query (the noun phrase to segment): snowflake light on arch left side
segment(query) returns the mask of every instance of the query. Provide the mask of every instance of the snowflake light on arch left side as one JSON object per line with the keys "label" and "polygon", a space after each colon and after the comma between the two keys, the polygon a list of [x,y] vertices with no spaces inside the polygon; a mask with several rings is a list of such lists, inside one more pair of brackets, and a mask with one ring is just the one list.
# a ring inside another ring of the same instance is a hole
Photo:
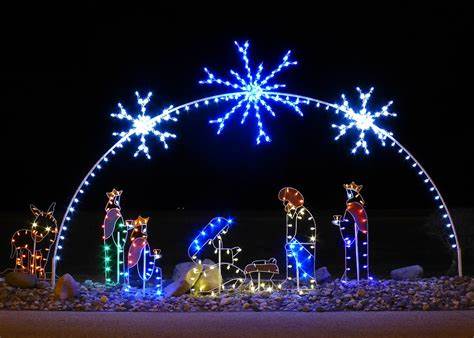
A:
{"label": "snowflake light on arch left side", "polygon": [[201,84],[216,84],[241,91],[228,98],[237,102],[229,111],[213,120],[208,121],[212,124],[218,124],[218,129],[217,134],[221,133],[225,126],[226,121],[232,117],[232,115],[238,111],[242,111],[241,124],[244,124],[250,112],[254,113],[258,129],[256,143],[260,144],[262,139],[266,142],[270,142],[271,140],[263,125],[261,112],[264,110],[274,117],[276,116],[271,104],[278,103],[288,106],[301,116],[304,116],[298,105],[298,101],[291,101],[283,95],[276,92],[279,88],[285,88],[286,84],[272,84],[273,77],[286,68],[297,64],[297,61],[290,61],[291,50],[287,52],[278,66],[264,77],[263,72],[263,63],[260,63],[256,71],[252,69],[247,51],[250,43],[247,40],[242,46],[235,40],[235,44],[241,56],[246,73],[244,76],[230,69],[233,80],[225,80],[217,77],[207,68],[203,68],[209,77],[205,80],[198,81]]}
{"label": "snowflake light on arch left side", "polygon": [[339,133],[335,138],[336,142],[341,137],[347,133],[347,131],[353,128],[359,130],[359,137],[351,151],[355,155],[360,147],[362,148],[367,156],[370,152],[365,138],[366,136],[366,131],[372,131],[377,137],[383,146],[385,146],[385,141],[387,137],[394,134],[376,125],[376,120],[382,117],[396,117],[397,113],[392,113],[388,111],[389,107],[392,105],[393,101],[389,102],[379,110],[375,112],[370,112],[367,108],[367,103],[375,87],[371,87],[369,91],[365,93],[358,87],[355,89],[358,91],[361,102],[361,108],[358,110],[354,110],[350,105],[344,94],[342,96],[343,102],[341,105],[335,104],[336,109],[337,107],[336,113],[343,112],[345,118],[349,121],[344,124],[332,124],[331,127],[339,129]]}
{"label": "snowflake light on arch left side", "polygon": [[137,150],[134,154],[134,157],[137,157],[141,151],[148,159],[152,158],[149,154],[149,149],[146,143],[146,139],[147,135],[152,134],[158,137],[158,139],[163,145],[165,149],[168,149],[167,138],[176,138],[176,135],[165,131],[164,133],[156,128],[161,122],[170,120],[176,122],[177,118],[171,116],[165,113],[174,107],[170,105],[160,116],[153,118],[146,114],[147,109],[146,107],[150,101],[153,92],[149,92],[146,97],[141,97],[137,90],[135,94],[137,98],[137,103],[140,107],[140,112],[134,117],[128,113],[121,103],[117,103],[121,113],[115,114],[116,113],[109,114],[113,117],[121,120],[125,119],[131,122],[131,128],[127,131],[113,132],[114,136],[124,137],[127,136],[126,140],[131,141],[130,136],[134,135],[140,138],[140,143],[137,148]]}

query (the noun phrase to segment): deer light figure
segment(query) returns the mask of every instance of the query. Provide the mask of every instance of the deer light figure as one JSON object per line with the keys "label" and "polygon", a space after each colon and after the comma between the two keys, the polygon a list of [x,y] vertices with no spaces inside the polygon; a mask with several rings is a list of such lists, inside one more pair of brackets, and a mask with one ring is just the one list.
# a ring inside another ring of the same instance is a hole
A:
{"label": "deer light figure", "polygon": [[354,277],[359,281],[361,277],[371,279],[369,272],[369,234],[368,219],[365,207],[365,202],[360,192],[364,186],[353,183],[343,185],[347,195],[346,207],[344,215],[334,215],[332,223],[339,227],[340,233],[344,243],[344,247],[345,267],[342,279],[346,281]]}
{"label": "deer light figure", "polygon": [[39,278],[46,278],[46,270],[51,249],[57,238],[58,228],[57,221],[54,216],[55,203],[52,203],[47,211],[42,211],[33,205],[30,205],[30,209],[33,214],[34,218],[30,229],[23,229],[16,231],[12,237],[11,242],[12,251],[10,257],[15,259],[15,271],[19,271],[37,276]]}

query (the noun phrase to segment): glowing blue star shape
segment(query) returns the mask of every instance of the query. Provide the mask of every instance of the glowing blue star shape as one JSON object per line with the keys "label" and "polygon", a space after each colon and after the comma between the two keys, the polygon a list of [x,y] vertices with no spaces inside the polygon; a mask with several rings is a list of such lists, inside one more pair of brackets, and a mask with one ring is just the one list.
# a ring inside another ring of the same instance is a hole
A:
{"label": "glowing blue star shape", "polygon": [[391,132],[379,127],[375,123],[378,118],[390,116],[394,117],[398,114],[389,112],[388,110],[393,101],[390,101],[387,105],[383,106],[380,110],[373,113],[367,110],[367,103],[370,98],[374,88],[370,88],[369,92],[363,93],[359,87],[356,88],[359,93],[359,97],[362,103],[360,110],[356,111],[350,106],[344,94],[342,95],[343,103],[342,105],[336,105],[337,108],[336,113],[340,111],[344,112],[344,116],[348,121],[349,123],[337,125],[332,123],[332,127],[339,129],[339,133],[335,138],[336,141],[348,131],[353,128],[357,129],[359,132],[359,137],[351,151],[354,155],[361,147],[365,152],[365,154],[369,154],[369,150],[365,138],[367,129],[368,130],[372,131],[377,137],[383,146],[385,146],[385,141],[387,137],[393,135]]}
{"label": "glowing blue star shape", "polygon": [[145,98],[141,97],[138,92],[134,92],[137,98],[137,104],[141,107],[140,111],[135,118],[128,113],[122,105],[123,104],[117,103],[120,110],[120,114],[111,114],[112,117],[120,119],[125,119],[131,122],[131,129],[127,131],[115,132],[113,134],[114,136],[125,137],[130,141],[130,136],[134,135],[140,138],[140,143],[134,155],[136,158],[141,151],[148,159],[152,158],[149,154],[149,149],[146,143],[146,136],[152,134],[158,137],[160,142],[162,143],[165,149],[167,149],[168,145],[166,141],[169,138],[176,138],[176,135],[168,132],[162,132],[155,127],[163,121],[169,121],[167,120],[177,121],[177,119],[165,113],[169,110],[172,109],[173,105],[164,110],[162,116],[153,118],[146,114],[146,107],[150,100],[152,94],[150,91]]}
{"label": "glowing blue star shape", "polygon": [[241,46],[238,42],[234,42],[237,47],[240,54],[247,74],[243,76],[231,69],[230,74],[235,78],[231,81],[219,79],[205,67],[204,69],[208,76],[207,80],[198,81],[201,84],[214,84],[214,83],[240,91],[240,93],[229,98],[237,101],[236,105],[231,108],[228,112],[209,122],[212,124],[216,123],[219,124],[217,134],[221,133],[225,126],[225,122],[238,110],[243,110],[241,124],[244,124],[249,113],[253,110],[257,122],[258,132],[256,140],[257,144],[260,144],[262,137],[265,142],[270,142],[271,140],[264,128],[260,111],[262,107],[275,118],[275,114],[269,102],[282,104],[290,107],[301,116],[303,115],[299,107],[297,102],[290,101],[289,98],[282,97],[275,91],[286,86],[285,84],[271,84],[271,80],[280,72],[286,68],[297,64],[297,61],[288,60],[292,51],[287,52],[278,66],[266,76],[263,76],[263,64],[260,63],[256,72],[252,71],[247,53],[249,45],[248,41]]}

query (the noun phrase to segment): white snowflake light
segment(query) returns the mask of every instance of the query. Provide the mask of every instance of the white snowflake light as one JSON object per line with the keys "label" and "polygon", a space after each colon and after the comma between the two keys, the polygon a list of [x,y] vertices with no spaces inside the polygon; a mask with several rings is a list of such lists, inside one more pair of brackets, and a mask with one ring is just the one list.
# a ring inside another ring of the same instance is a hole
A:
{"label": "white snowflake light", "polygon": [[289,60],[291,51],[287,52],[278,66],[266,76],[263,76],[263,65],[261,62],[256,71],[252,71],[247,52],[249,45],[248,41],[241,46],[238,42],[234,42],[240,52],[246,73],[245,77],[230,69],[230,73],[234,78],[232,81],[224,80],[217,77],[205,67],[204,69],[208,76],[207,80],[198,81],[201,84],[217,84],[241,91],[230,99],[238,101],[228,112],[209,122],[212,124],[216,123],[219,125],[217,134],[221,133],[225,126],[225,122],[236,112],[242,110],[241,124],[244,124],[250,112],[253,112],[257,121],[258,132],[256,141],[259,145],[262,139],[267,142],[272,141],[265,130],[262,121],[261,110],[267,111],[271,116],[275,117],[275,113],[269,103],[280,103],[290,107],[301,116],[303,115],[298,105],[298,101],[291,101],[286,97],[281,97],[277,92],[272,92],[286,86],[285,84],[272,84],[271,81],[279,72],[286,68],[297,64],[297,61],[293,61]]}
{"label": "white snowflake light", "polygon": [[168,132],[162,132],[155,127],[161,123],[161,122],[171,120],[177,122],[177,119],[165,113],[173,108],[173,105],[164,110],[162,116],[157,118],[153,118],[146,114],[146,107],[150,100],[152,94],[150,91],[145,98],[141,97],[139,93],[135,92],[137,98],[137,102],[140,107],[140,111],[135,118],[128,113],[123,106],[119,102],[118,106],[121,112],[117,114],[112,113],[111,116],[120,119],[125,119],[131,122],[131,129],[127,131],[115,132],[113,134],[114,136],[125,137],[130,142],[130,136],[135,135],[140,138],[140,143],[134,155],[136,157],[141,151],[148,159],[152,158],[149,154],[149,149],[146,143],[146,136],[150,134],[157,136],[165,149],[169,148],[166,139],[171,138],[176,138],[176,135]]}
{"label": "white snowflake light", "polygon": [[370,88],[369,92],[363,93],[359,87],[356,88],[359,93],[359,97],[361,101],[361,108],[356,112],[349,104],[344,94],[342,95],[343,103],[342,105],[336,105],[337,108],[336,113],[340,111],[344,112],[344,117],[348,119],[348,123],[337,125],[332,123],[332,127],[339,129],[339,133],[335,138],[336,141],[348,131],[353,128],[357,129],[359,132],[359,137],[351,151],[354,155],[360,147],[362,148],[367,155],[369,151],[366,139],[366,131],[370,130],[375,134],[383,146],[385,146],[385,141],[388,135],[392,135],[392,133],[380,127],[375,124],[376,120],[383,116],[384,117],[391,116],[396,117],[398,114],[389,112],[388,110],[393,101],[390,101],[387,105],[383,106],[380,110],[373,113],[367,109],[367,103],[370,98],[374,88]]}

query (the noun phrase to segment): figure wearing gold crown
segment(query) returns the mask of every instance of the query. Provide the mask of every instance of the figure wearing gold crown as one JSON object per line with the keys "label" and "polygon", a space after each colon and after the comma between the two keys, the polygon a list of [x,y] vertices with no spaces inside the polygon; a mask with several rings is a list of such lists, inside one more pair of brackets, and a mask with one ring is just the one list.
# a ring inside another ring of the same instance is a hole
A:
{"label": "figure wearing gold crown", "polygon": [[106,213],[102,226],[103,230],[104,252],[104,268],[105,284],[118,284],[124,282],[125,265],[124,262],[124,248],[128,234],[128,230],[121,213],[120,200],[123,191],[114,189],[106,194],[108,199],[105,209]]}
{"label": "figure wearing gold crown", "polygon": [[356,279],[358,281],[362,278],[372,279],[369,273],[369,236],[368,219],[365,207],[365,202],[360,192],[363,186],[353,183],[343,185],[347,193],[346,209],[343,215],[334,215],[332,223],[339,227],[340,233],[344,243],[344,248],[345,266],[344,273],[342,277],[343,280]]}
{"label": "figure wearing gold crown", "polygon": [[141,279],[141,286],[144,293],[145,291],[147,282],[153,278],[153,283],[156,295],[161,295],[162,291],[162,269],[156,265],[156,261],[161,258],[160,249],[151,250],[148,240],[148,233],[147,229],[148,225],[149,217],[145,218],[140,216],[134,220],[127,220],[128,227],[134,229],[131,231],[126,264],[127,262],[126,282],[127,286],[136,285]]}

